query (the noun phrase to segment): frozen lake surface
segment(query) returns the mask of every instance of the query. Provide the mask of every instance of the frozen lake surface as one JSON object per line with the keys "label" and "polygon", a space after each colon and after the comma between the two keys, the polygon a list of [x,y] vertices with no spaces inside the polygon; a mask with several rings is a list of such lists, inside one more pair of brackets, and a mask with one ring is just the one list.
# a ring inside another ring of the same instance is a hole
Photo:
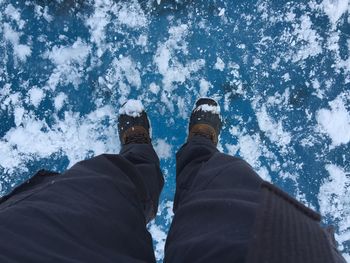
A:
{"label": "frozen lake surface", "polygon": [[166,183],[161,200],[159,216],[149,227],[153,237],[157,260],[161,261],[167,231],[172,219],[172,203],[175,185],[175,153],[186,138],[187,119],[197,98],[201,96],[214,96],[220,103],[225,125],[220,140],[220,149],[228,154],[241,156],[251,164],[263,178],[274,183],[310,207],[322,213],[324,224],[336,224],[336,238],[343,254],[350,263],[350,4],[349,0],[270,1],[188,0],[141,0],[137,1],[93,0],[30,0],[24,1],[0,0],[0,194],[4,195],[42,168],[61,172],[78,161],[104,152],[117,153],[120,148],[116,126],[117,114],[121,105],[128,99],[141,99],[151,119],[155,147],[160,157]]}

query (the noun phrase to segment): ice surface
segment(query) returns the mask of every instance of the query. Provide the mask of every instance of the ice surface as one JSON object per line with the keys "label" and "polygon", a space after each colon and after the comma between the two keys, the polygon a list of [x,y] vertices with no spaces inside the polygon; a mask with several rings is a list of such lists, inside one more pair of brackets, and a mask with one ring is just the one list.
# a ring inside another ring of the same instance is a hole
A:
{"label": "ice surface", "polygon": [[[197,97],[212,97],[220,103],[224,127],[220,137],[220,149],[232,155],[239,155],[249,162],[263,178],[276,184],[308,206],[321,210],[325,215],[325,223],[335,224],[340,249],[350,262],[349,206],[347,197],[349,193],[349,127],[350,41],[346,30],[349,24],[349,0],[294,1],[276,4],[272,1],[244,2],[215,1],[209,8],[206,1],[124,1],[102,0],[88,1],[81,4],[75,1],[57,1],[49,5],[30,1],[0,0],[0,113],[3,118],[0,128],[0,195],[4,194],[36,172],[40,168],[63,171],[75,162],[105,152],[118,153],[119,145],[116,129],[117,109],[131,98],[141,99],[153,125],[153,142],[159,155],[165,178],[165,189],[162,194],[158,216],[151,227],[158,261],[162,259],[164,251],[164,238],[173,216],[171,209],[175,185],[175,153],[185,141],[189,116]],[[131,114],[136,114],[142,109],[140,105],[131,108]]]}

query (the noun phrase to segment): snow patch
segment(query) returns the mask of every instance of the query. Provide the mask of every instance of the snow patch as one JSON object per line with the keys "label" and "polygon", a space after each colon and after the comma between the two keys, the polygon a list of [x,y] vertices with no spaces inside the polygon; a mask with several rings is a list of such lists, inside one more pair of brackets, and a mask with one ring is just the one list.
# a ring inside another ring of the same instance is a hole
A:
{"label": "snow patch", "polygon": [[129,116],[136,117],[140,117],[142,112],[143,110],[144,112],[144,107],[141,101],[140,100],[136,100],[130,99],[132,100],[128,100],[120,109],[119,112],[120,116],[121,114],[125,114]]}
{"label": "snow patch", "polygon": [[51,126],[47,124],[45,120],[41,120],[32,115],[28,115],[20,120],[21,125],[10,129],[0,140],[0,167],[6,175],[10,177],[14,173],[19,173],[27,170],[26,165],[29,161],[45,158],[57,153],[67,156],[69,163],[69,167],[78,162],[92,155],[96,155],[108,152],[115,153],[119,151],[119,144],[115,138],[117,138],[115,127],[110,126],[106,126],[106,120],[114,120],[115,114],[113,108],[109,106],[105,106],[81,117],[79,113],[65,112],[64,119],[60,119],[55,115],[53,116],[55,120]]}
{"label": "snow patch", "polygon": [[36,17],[38,18],[42,17],[49,23],[53,21],[54,20],[53,16],[51,16],[48,12],[49,9],[48,6],[43,7],[39,5],[36,5],[34,10],[35,12]]}
{"label": "snow patch", "polygon": [[141,86],[141,75],[137,67],[137,65],[130,57],[126,57],[120,56],[119,58],[115,58],[112,62],[109,68],[104,76],[99,78],[99,84],[105,86],[113,92],[117,91],[119,96],[119,102],[122,103],[126,102],[129,95],[131,91],[131,87],[136,87],[138,90]]}
{"label": "snow patch", "polygon": [[332,140],[332,147],[340,146],[340,145],[350,143],[350,114],[347,110],[345,105],[348,105],[349,100],[346,100],[345,95],[340,94],[335,100],[329,102],[330,109],[323,109],[319,110],[316,114],[316,119],[318,123],[318,129],[322,132],[328,135]]}
{"label": "snow patch", "polygon": [[199,90],[200,97],[206,97],[208,94],[209,89],[212,87],[212,84],[206,80],[202,78],[202,80],[201,78],[199,84],[200,88],[200,92]]}
{"label": "snow patch", "polygon": [[323,0],[322,4],[323,8],[323,10],[326,14],[333,25],[333,27],[335,27],[338,21],[342,16],[344,14],[349,11],[350,4],[350,0]]}
{"label": "snow patch", "polygon": [[217,60],[214,66],[214,70],[215,69],[222,71],[225,69],[225,64],[223,60],[221,58],[217,57]]}
{"label": "snow patch", "polygon": [[225,13],[226,9],[224,8],[219,8],[219,12],[218,16],[220,16],[220,17],[225,15]]}
{"label": "snow patch", "polygon": [[181,63],[176,56],[179,56],[180,52],[186,55],[188,54],[187,43],[185,39],[189,32],[188,26],[184,24],[178,26],[174,26],[169,29],[169,39],[163,43],[159,43],[154,60],[154,62],[157,66],[159,72],[163,77],[163,85],[165,90],[170,91],[174,90],[174,84],[177,83],[181,84],[185,82],[192,74],[199,71],[205,64],[205,60],[203,59],[194,60],[190,61],[186,64]]}
{"label": "snow patch", "polygon": [[131,28],[136,28],[143,27],[147,26],[148,22],[148,20],[145,14],[137,1],[132,1],[132,3],[124,4],[115,12],[116,17],[119,22],[120,23],[127,26]]}
{"label": "snow patch", "polygon": [[316,56],[322,53],[321,38],[316,30],[312,29],[313,25],[309,16],[304,14],[300,19],[300,25],[296,26],[295,30],[293,35],[297,36],[297,40],[299,41],[300,45],[299,44],[297,52],[292,59],[294,63],[295,62],[307,59],[307,58]]}
{"label": "snow patch", "polygon": [[264,105],[261,109],[256,112],[256,116],[258,121],[258,123],[260,130],[266,133],[270,140],[274,142],[282,148],[282,150],[285,150],[287,146],[291,141],[291,134],[288,132],[284,131],[283,127],[282,120],[280,120],[277,122],[270,116],[268,115],[267,110],[265,106]]}
{"label": "snow patch", "polygon": [[22,124],[23,119],[25,112],[24,108],[22,107],[15,107],[14,112],[14,118],[15,124],[17,127],[21,124]]}
{"label": "snow patch", "polygon": [[27,58],[31,55],[31,47],[27,45],[21,44],[20,43],[20,37],[23,34],[14,30],[13,29],[10,24],[4,22],[3,27],[3,35],[5,40],[9,42],[10,42],[13,47],[13,52],[16,58],[17,58],[23,62],[25,62]]}
{"label": "snow patch", "polygon": [[43,90],[36,87],[32,87],[28,92],[31,104],[35,106],[36,107],[38,107],[45,95]]}
{"label": "snow patch", "polygon": [[106,34],[106,27],[111,19],[110,11],[114,2],[107,0],[95,0],[94,3],[94,11],[92,15],[86,19],[85,25],[89,28],[90,36],[91,34],[90,41],[96,44],[97,48],[97,56],[100,57],[102,56],[106,48],[105,44]]}
{"label": "snow patch", "polygon": [[54,106],[56,110],[57,111],[61,110],[61,109],[63,106],[68,97],[67,96],[67,95],[62,92],[60,92],[54,99]]}
{"label": "snow patch", "polygon": [[67,65],[69,65],[75,63],[81,64],[85,62],[90,51],[90,46],[82,41],[79,37],[71,46],[54,46],[51,51],[45,53],[44,56],[45,57],[52,60],[52,62],[58,66]]}
{"label": "snow patch", "polygon": [[[240,134],[238,136],[238,141],[237,145],[225,144],[226,148],[227,148],[230,155],[234,156],[238,153],[243,159],[251,165],[264,180],[271,181],[271,178],[267,169],[267,168],[262,166],[260,159],[263,155],[262,150],[260,146],[262,143],[260,139],[258,134],[251,135],[245,134],[246,135]],[[233,126],[230,130],[230,133],[235,136],[237,132]]]}
{"label": "snow patch", "polygon": [[51,50],[44,53],[43,57],[51,60],[56,66],[49,78],[46,85],[52,90],[56,89],[57,85],[61,84],[67,85],[71,83],[76,89],[81,82],[81,79],[84,73],[85,69],[85,64],[91,51],[91,46],[85,43],[79,38],[70,46],[54,46]]}
{"label": "snow patch", "polygon": [[10,4],[5,8],[4,13],[4,14],[10,18],[17,23],[19,29],[21,30],[23,29],[25,25],[25,21],[21,19],[20,11],[17,9],[11,4]]}
{"label": "snow patch", "polygon": [[151,83],[149,87],[149,89],[153,94],[157,95],[159,93],[160,89],[160,87],[154,83]]}
{"label": "snow patch", "polygon": [[349,241],[350,231],[350,172],[343,169],[343,168],[333,164],[329,164],[325,166],[325,167],[329,174],[329,178],[321,185],[319,193],[318,198],[320,206],[320,210],[323,215],[329,218],[334,222],[337,222],[338,228],[338,233],[336,236],[337,241],[340,243],[340,250],[343,243]]}
{"label": "snow patch", "polygon": [[154,222],[149,225],[148,229],[150,233],[151,234],[155,244],[155,256],[157,260],[159,260],[163,259],[165,243],[167,236],[166,232],[164,231],[160,225],[156,225]]}
{"label": "snow patch", "polygon": [[160,159],[168,159],[172,157],[172,146],[165,141],[167,140],[161,139],[157,139],[154,143],[154,148],[157,154]]}
{"label": "snow patch", "polygon": [[195,109],[195,111],[199,111],[210,112],[214,114],[218,114],[219,116],[221,109],[220,111],[220,107],[219,105],[215,106],[206,104],[202,104],[204,105],[201,105]]}

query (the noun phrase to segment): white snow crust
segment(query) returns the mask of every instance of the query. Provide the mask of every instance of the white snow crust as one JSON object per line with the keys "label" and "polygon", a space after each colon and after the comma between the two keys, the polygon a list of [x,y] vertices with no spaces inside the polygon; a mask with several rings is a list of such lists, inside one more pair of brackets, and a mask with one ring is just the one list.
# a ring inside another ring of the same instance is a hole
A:
{"label": "white snow crust", "polygon": [[291,135],[289,132],[285,131],[283,127],[282,120],[276,121],[267,113],[267,109],[264,105],[260,110],[256,112],[256,115],[260,129],[265,132],[272,141],[281,147],[283,151],[285,151],[287,146],[291,141]]}
{"label": "white snow crust", "polygon": [[324,12],[325,12],[330,20],[333,24],[334,25],[336,25],[338,21],[342,16],[344,14],[349,11],[350,7],[350,0],[323,0],[323,2],[322,3]]}
{"label": "white snow crust", "polygon": [[204,105],[201,105],[194,110],[197,111],[201,111],[199,110],[206,112],[210,112],[214,114],[220,114],[220,107],[219,105],[217,106],[210,105],[206,104],[202,104]]}
{"label": "white snow crust", "polygon": [[125,114],[129,116],[135,117],[139,117],[142,112],[143,110],[144,112],[144,107],[141,101],[139,100],[135,100],[131,99],[126,102],[124,106],[120,108],[119,113],[120,114]]}
{"label": "white snow crust", "polygon": [[[108,128],[104,127],[103,120],[114,117],[114,112],[112,108],[107,106],[98,109],[85,116],[80,116],[80,113],[69,112],[65,112],[64,119],[59,119],[57,116],[54,124],[50,126],[43,120],[38,119],[34,116],[30,114],[23,118],[24,111],[18,107],[16,109],[17,114],[22,115],[17,117],[17,127],[10,129],[0,140],[0,154],[2,157],[0,160],[0,166],[6,173],[21,172],[27,171],[25,163],[36,158],[45,158],[55,154],[59,154],[63,152],[68,158],[70,166],[83,159],[92,152],[95,155],[107,152],[117,152],[119,148],[119,143],[117,139],[116,129],[112,127]],[[101,140],[103,134],[107,139]]]}
{"label": "white snow crust", "polygon": [[67,95],[62,92],[60,92],[54,99],[54,106],[56,110],[57,111],[61,110],[61,109],[64,105],[64,103],[68,100]]}
{"label": "white snow crust", "polygon": [[[337,241],[341,244],[346,241],[350,240],[350,191],[349,187],[350,183],[350,170],[347,171],[340,167],[333,164],[329,164],[325,167],[329,174],[329,178],[324,182],[320,189],[318,196],[320,207],[321,213],[326,216],[338,223],[339,232],[336,236]],[[342,251],[342,244],[340,248]],[[342,218],[342,220],[338,219]]]}
{"label": "white snow crust", "polygon": [[348,144],[350,141],[350,112],[347,110],[346,105],[349,105],[350,100],[345,98],[347,97],[343,93],[334,100],[328,103],[331,109],[321,109],[317,112],[316,117],[318,123],[318,127],[321,131],[329,136],[332,140],[332,146],[335,147],[339,146],[343,144]]}
{"label": "white snow crust", "polygon": [[45,95],[43,90],[36,87],[33,87],[33,88],[29,90],[30,102],[36,107],[38,107]]}
{"label": "white snow crust", "polygon": [[154,147],[154,148],[157,154],[160,159],[167,159],[171,158],[173,154],[172,151],[172,146],[164,139],[158,139],[153,143]]}
{"label": "white snow crust", "polygon": [[23,44],[20,43],[20,38],[22,34],[22,33],[16,31],[12,28],[10,24],[4,22],[3,27],[3,33],[4,39],[11,43],[13,47],[14,52],[13,52],[16,57],[23,62],[25,62],[27,58],[31,55],[31,48],[29,45]]}

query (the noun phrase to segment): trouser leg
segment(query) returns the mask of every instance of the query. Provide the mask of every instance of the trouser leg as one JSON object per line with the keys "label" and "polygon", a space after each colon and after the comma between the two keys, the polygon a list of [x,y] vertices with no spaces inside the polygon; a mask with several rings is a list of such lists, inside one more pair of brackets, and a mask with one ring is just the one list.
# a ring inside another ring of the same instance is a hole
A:
{"label": "trouser leg", "polygon": [[151,145],[134,145],[125,146],[119,155],[106,154],[78,163],[61,175],[54,176],[37,183],[31,188],[26,185],[24,190],[19,189],[0,204],[0,235],[2,241],[0,247],[0,262],[7,262],[155,262],[151,237],[146,228],[146,222],[154,214],[157,209],[159,195],[163,185],[163,179],[159,167],[159,161]]}
{"label": "trouser leg", "polygon": [[244,160],[220,153],[208,139],[197,136],[183,146],[177,154],[177,165],[176,192],[174,204],[175,215],[169,232],[165,250],[165,262],[169,263],[198,262],[244,262],[247,251],[247,247],[255,217],[259,191],[262,180]]}

